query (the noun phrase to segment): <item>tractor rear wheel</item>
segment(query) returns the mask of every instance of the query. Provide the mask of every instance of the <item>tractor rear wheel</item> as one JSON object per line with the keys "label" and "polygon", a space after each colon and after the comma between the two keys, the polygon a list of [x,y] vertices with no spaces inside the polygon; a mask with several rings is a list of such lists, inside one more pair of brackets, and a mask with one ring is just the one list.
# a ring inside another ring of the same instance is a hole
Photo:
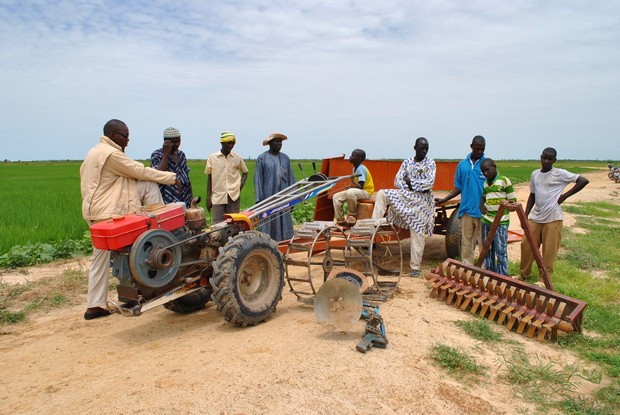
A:
{"label": "tractor rear wheel", "polygon": [[211,298],[212,293],[213,291],[210,285],[189,294],[164,304],[164,307],[169,310],[178,313],[189,313],[203,309]]}
{"label": "tractor rear wheel", "polygon": [[281,297],[284,279],[284,269],[282,256],[278,250],[278,245],[266,234],[255,231],[248,231],[231,238],[224,246],[219,249],[219,256],[213,264],[213,276],[210,280],[213,290],[212,299],[217,304],[217,309],[229,323],[241,326],[256,325],[265,320],[274,312]]}
{"label": "tractor rear wheel", "polygon": [[451,214],[446,227],[445,244],[446,254],[448,258],[452,258],[454,259],[460,257],[461,239],[460,221],[458,215],[458,207]]}

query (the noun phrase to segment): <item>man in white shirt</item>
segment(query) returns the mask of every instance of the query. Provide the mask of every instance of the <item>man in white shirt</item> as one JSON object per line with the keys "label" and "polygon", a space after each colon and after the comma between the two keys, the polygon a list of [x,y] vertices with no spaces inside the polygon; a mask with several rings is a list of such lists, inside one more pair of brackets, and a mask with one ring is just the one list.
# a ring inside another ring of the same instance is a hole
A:
{"label": "man in white shirt", "polygon": [[244,186],[248,175],[248,169],[242,157],[238,154],[232,151],[236,143],[236,138],[234,134],[228,131],[223,131],[220,140],[221,146],[221,150],[210,155],[206,163],[205,172],[208,176],[207,181],[207,192],[206,201],[207,209],[212,212],[212,223],[223,222],[225,213],[239,213],[240,209],[240,193]]}
{"label": "man in white shirt", "polygon": [[[552,168],[557,159],[557,150],[549,147],[544,149],[540,158],[542,168],[531,173],[530,191],[525,212],[534,242],[538,249],[542,244],[542,259],[548,275],[552,275],[557,255],[561,242],[563,223],[563,212],[560,205],[568,198],[583,189],[589,182],[586,178],[563,169]],[[521,258],[519,278],[523,279],[530,276],[534,258],[527,240],[523,239],[521,243]],[[566,186],[571,183],[576,184],[563,194]]]}

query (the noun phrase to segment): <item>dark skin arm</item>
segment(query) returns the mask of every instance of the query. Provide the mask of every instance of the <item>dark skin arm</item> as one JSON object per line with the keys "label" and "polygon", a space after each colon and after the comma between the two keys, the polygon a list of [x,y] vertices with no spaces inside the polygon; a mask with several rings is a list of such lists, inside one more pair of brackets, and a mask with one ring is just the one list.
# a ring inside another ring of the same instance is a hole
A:
{"label": "dark skin arm", "polygon": [[487,210],[485,205],[485,201],[486,201],[484,194],[481,198],[480,204],[480,208],[481,212],[483,215],[487,214]]}
{"label": "dark skin arm", "polygon": [[206,206],[209,211],[211,211],[212,207],[212,176],[213,175],[209,174],[207,180],[206,202]]}
{"label": "dark skin arm", "polygon": [[439,204],[444,203],[449,200],[461,194],[461,190],[455,188],[447,195],[443,198],[435,198],[435,202]]}
{"label": "dark skin arm", "polygon": [[350,185],[345,187],[348,189],[349,188],[354,188],[363,189],[363,187],[365,183],[364,181],[361,181],[357,183],[352,181]]}
{"label": "dark skin arm", "polygon": [[247,171],[246,173],[242,173],[242,175],[240,183],[240,190],[242,190],[243,189],[247,179],[248,175]]}
{"label": "dark skin arm", "polygon": [[[561,205],[564,201],[576,193],[582,190],[589,182],[589,180],[582,176],[579,176],[577,180],[575,185],[570,189],[559,197],[557,203]],[[535,203],[535,196],[534,192],[529,195],[525,212],[526,217],[528,217]]]}
{"label": "dark skin arm", "polygon": [[535,203],[535,195],[534,193],[530,193],[527,202],[525,212],[525,217],[527,218],[533,207]]}
{"label": "dark skin arm", "polygon": [[562,204],[564,201],[576,193],[582,190],[589,182],[589,180],[582,176],[579,176],[577,180],[575,185],[565,193],[560,196],[558,200],[558,204]]}
{"label": "dark skin arm", "polygon": [[163,151],[163,155],[160,163],[157,169],[161,171],[167,171],[168,169],[168,162],[171,154],[172,148],[172,142],[169,140],[164,140],[163,147],[162,146]]}
{"label": "dark skin arm", "polygon": [[408,175],[405,175],[403,179],[405,182],[407,186],[410,191],[413,191],[412,184],[411,186],[411,181]]}
{"label": "dark skin arm", "polygon": [[[172,149],[173,143],[169,140],[164,140],[163,147],[163,153],[161,161],[157,169],[161,171],[168,171],[168,164],[170,157]],[[179,193],[182,191],[182,185],[178,178],[175,183],[175,184]]]}

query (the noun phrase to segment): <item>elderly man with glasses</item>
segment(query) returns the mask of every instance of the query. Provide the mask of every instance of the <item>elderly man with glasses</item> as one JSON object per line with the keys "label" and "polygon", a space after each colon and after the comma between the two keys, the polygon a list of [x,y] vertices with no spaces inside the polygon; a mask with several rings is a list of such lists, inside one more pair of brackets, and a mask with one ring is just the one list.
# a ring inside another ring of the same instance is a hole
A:
{"label": "elderly man with glasses", "polygon": [[[178,181],[175,173],[161,171],[148,167],[126,156],[124,151],[129,141],[129,131],[127,125],[122,121],[114,119],[106,123],[99,141],[88,153],[80,169],[82,202],[82,213],[85,220],[90,224],[115,217],[139,211],[143,204],[163,203],[159,188],[155,183],[171,185]],[[110,263],[110,251],[93,248],[89,277],[87,309],[83,317],[88,320],[109,315],[107,304],[108,278]]]}

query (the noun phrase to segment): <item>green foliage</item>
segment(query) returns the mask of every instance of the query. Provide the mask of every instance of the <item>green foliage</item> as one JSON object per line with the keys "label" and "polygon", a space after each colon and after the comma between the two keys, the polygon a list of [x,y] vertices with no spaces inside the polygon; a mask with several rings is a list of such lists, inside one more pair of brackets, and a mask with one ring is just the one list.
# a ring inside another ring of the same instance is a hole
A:
{"label": "green foliage", "polygon": [[87,232],[81,240],[70,240],[48,243],[35,243],[31,244],[14,246],[7,252],[0,256],[0,268],[15,268],[50,262],[59,259],[69,258],[74,256],[78,256],[90,253],[92,248],[90,236]]}
{"label": "green foliage", "polygon": [[81,200],[79,178],[79,167],[82,162],[28,162],[24,163],[0,163],[0,175],[3,179],[2,186],[2,198],[0,198],[0,253],[4,253],[14,246],[56,242],[68,239],[78,239],[88,228],[86,223],[81,217]]}
{"label": "green foliage", "polygon": [[598,269],[605,270],[610,277],[620,278],[620,249],[616,249],[619,244],[615,243],[620,226],[620,222],[616,220],[620,213],[620,205],[608,203],[599,202],[595,203],[582,203],[570,204],[564,207],[565,211],[577,214],[577,227],[587,229],[587,237],[568,230],[563,237],[563,245],[565,249],[561,253],[560,258],[568,261],[577,267],[586,270]]}
{"label": "green foliage", "polygon": [[26,317],[26,313],[22,310],[17,312],[14,312],[7,310],[0,309],[0,326],[7,324],[15,324],[24,321]]}
{"label": "green foliage", "polygon": [[292,213],[294,224],[301,224],[305,222],[309,222],[313,220],[314,216],[315,201],[311,201],[309,202],[304,202],[296,205]]}
{"label": "green foliage", "polygon": [[[89,230],[87,224],[82,218],[79,172],[81,161],[67,162],[34,162],[0,163],[0,174],[3,178],[2,193],[0,200],[0,254],[8,254],[8,258],[0,259],[0,267],[24,266],[40,260],[31,258],[38,255],[30,252],[33,248],[43,250],[41,254],[42,260],[46,261],[50,256],[60,258],[67,257],[58,252],[63,251],[73,253],[75,248],[72,241],[83,242],[82,235]],[[201,196],[204,208],[206,197],[206,176],[204,172],[205,160],[189,160],[190,176],[195,196]],[[241,209],[243,210],[255,204],[253,177],[256,160],[245,160],[249,170],[246,184],[241,193]],[[298,180],[304,177],[297,165],[301,164],[306,177],[314,173],[311,160],[292,161],[293,169]],[[308,212],[309,207],[299,206],[300,213],[292,213],[300,223],[310,216]],[[83,252],[91,251],[89,246],[82,246]],[[63,248],[61,244],[65,242],[69,245]],[[149,165],[149,161],[143,161],[144,165]],[[309,201],[313,208],[315,201]],[[211,216],[206,212],[208,221]],[[52,248],[48,246],[38,244],[50,244]],[[16,251],[10,251],[17,246]]]}
{"label": "green foliage", "polygon": [[604,404],[617,409],[620,408],[620,379],[616,379],[613,383],[595,392],[595,398]]}
{"label": "green foliage", "polygon": [[535,362],[531,363],[527,354],[519,350],[508,358],[504,357],[504,366],[508,369],[501,377],[515,387],[515,391],[519,397],[534,404],[544,413],[555,409],[567,414],[594,414],[607,415],[615,414],[620,402],[620,381],[616,380],[610,385],[602,388],[595,392],[591,399],[576,395],[576,384],[572,379],[576,377],[580,377],[595,383],[600,383],[600,373],[596,371],[588,372],[576,366],[570,365],[561,367],[549,361],[544,361],[537,356]]}
{"label": "green foliage", "polygon": [[454,323],[474,339],[485,342],[496,342],[502,340],[503,336],[499,333],[494,331],[486,320],[476,319],[477,320],[459,321],[455,321]]}
{"label": "green foliage", "polygon": [[457,374],[461,376],[469,374],[474,375],[482,374],[486,368],[476,362],[474,358],[465,352],[457,348],[442,344],[436,344],[431,347],[430,356],[439,366],[448,370],[452,374]]}
{"label": "green foliage", "polygon": [[[576,227],[584,229],[586,234],[565,228],[563,232],[562,247],[552,278],[555,290],[565,295],[585,301],[588,305],[583,314],[583,328],[585,332],[558,337],[558,345],[575,351],[583,358],[599,365],[612,377],[620,377],[620,305],[618,294],[620,290],[620,244],[616,243],[620,222],[614,220],[620,212],[620,205],[602,202],[578,203],[562,205],[565,211],[576,214]],[[511,275],[518,273],[518,264],[510,263]],[[533,267],[532,275],[537,275],[537,268]],[[591,335],[587,332],[596,332]]]}
{"label": "green foliage", "polygon": [[536,356],[536,363],[531,363],[526,353],[519,352],[514,354],[509,358],[504,357],[503,363],[507,370],[501,377],[505,379],[509,384],[513,385],[518,396],[527,401],[535,404],[541,409],[545,411],[562,401],[571,397],[576,385],[571,379],[577,374],[578,370],[576,367],[568,366],[558,368],[553,362],[545,361]]}

